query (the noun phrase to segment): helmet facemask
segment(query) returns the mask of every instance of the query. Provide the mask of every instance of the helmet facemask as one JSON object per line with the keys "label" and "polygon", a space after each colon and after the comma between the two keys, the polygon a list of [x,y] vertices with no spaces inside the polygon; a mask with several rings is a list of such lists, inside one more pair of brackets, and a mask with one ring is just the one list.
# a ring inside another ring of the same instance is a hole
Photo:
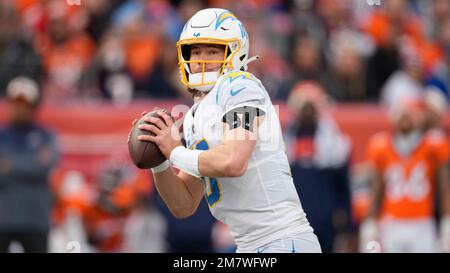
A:
{"label": "helmet facemask", "polygon": [[[241,47],[239,40],[229,39],[231,40],[203,38],[194,38],[190,39],[180,40],[177,44],[180,74],[182,83],[189,88],[204,92],[210,91],[216,83],[218,78],[225,73],[233,69],[233,64],[232,60]],[[214,45],[221,45],[225,47],[223,59],[219,60],[190,60],[190,46],[195,45],[195,44]],[[193,63],[201,63],[202,67],[202,71],[198,73],[191,73],[190,64]],[[206,71],[206,66],[211,63],[216,63],[221,65],[216,71]]]}

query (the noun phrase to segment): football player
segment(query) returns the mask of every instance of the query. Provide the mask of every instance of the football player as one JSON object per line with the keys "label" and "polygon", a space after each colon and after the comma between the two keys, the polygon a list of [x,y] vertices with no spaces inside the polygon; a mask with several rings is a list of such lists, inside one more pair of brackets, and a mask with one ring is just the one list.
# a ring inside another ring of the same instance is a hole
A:
{"label": "football player", "polygon": [[[259,57],[249,58],[249,37],[243,25],[228,9],[205,9],[196,13],[185,25],[177,45],[181,80],[194,97],[194,104],[185,116],[183,124],[186,147],[182,146],[171,118],[162,111],[157,112],[164,122],[158,118],[146,117],[148,124],[140,125],[141,129],[152,132],[155,136],[139,136],[139,140],[155,142],[169,160],[152,169],[157,190],[176,217],[183,218],[193,215],[204,195],[213,215],[229,227],[237,245],[237,252],[321,252],[320,246],[303,210],[293,182],[283,140],[277,112],[261,82],[251,73],[246,72],[248,63]],[[171,169],[170,164],[180,170],[178,174]]]}
{"label": "football player", "polygon": [[[368,217],[361,225],[361,250],[366,251],[374,247],[374,242],[379,242],[383,252],[434,252],[438,250],[437,245],[438,236],[436,232],[437,228],[434,219],[435,192],[440,193],[440,210],[442,214],[442,223],[440,228],[445,245],[450,247],[449,235],[450,229],[450,195],[448,162],[449,158],[449,150],[443,134],[429,134],[423,132],[423,123],[425,118],[423,101],[416,99],[404,99],[396,104],[391,111],[391,120],[394,126],[394,133],[379,133],[372,138],[368,146],[368,159],[373,171],[373,200]],[[435,191],[436,187],[440,190]]]}

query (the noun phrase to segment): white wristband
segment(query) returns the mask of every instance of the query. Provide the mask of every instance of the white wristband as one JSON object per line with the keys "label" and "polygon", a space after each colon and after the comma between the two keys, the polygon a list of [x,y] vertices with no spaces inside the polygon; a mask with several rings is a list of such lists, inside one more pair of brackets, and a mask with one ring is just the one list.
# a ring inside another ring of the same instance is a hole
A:
{"label": "white wristband", "polygon": [[197,177],[201,177],[199,170],[198,164],[198,160],[200,153],[205,152],[201,150],[191,150],[186,148],[182,146],[178,146],[172,151],[169,159],[172,164],[179,169],[193,176]]}
{"label": "white wristband", "polygon": [[162,172],[166,170],[170,167],[170,162],[167,160],[165,161],[159,165],[153,168],[151,168],[151,170],[153,173],[154,174]]}

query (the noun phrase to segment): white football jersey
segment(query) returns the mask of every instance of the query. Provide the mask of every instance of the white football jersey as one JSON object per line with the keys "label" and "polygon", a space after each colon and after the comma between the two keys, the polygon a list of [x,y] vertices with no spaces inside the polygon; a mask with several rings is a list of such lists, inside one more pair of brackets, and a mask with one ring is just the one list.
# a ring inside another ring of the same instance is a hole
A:
{"label": "white football jersey", "polygon": [[207,150],[215,147],[222,142],[224,124],[222,120],[224,115],[234,108],[245,106],[257,107],[265,113],[263,121],[257,129],[258,136],[255,148],[251,156],[246,172],[240,177],[201,177],[206,199],[214,217],[228,225],[239,249],[253,249],[275,240],[312,230],[303,210],[293,182],[283,140],[278,114],[261,82],[248,72],[232,71],[220,77],[212,90],[199,102],[194,105],[186,114],[183,124],[186,146],[191,149]]}

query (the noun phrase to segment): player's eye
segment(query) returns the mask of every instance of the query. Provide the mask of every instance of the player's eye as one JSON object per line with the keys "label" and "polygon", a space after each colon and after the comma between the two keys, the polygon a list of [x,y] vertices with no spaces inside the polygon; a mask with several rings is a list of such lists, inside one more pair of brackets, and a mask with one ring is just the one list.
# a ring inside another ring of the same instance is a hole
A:
{"label": "player's eye", "polygon": [[210,49],[208,52],[209,55],[215,55],[219,54],[219,50],[215,49]]}

